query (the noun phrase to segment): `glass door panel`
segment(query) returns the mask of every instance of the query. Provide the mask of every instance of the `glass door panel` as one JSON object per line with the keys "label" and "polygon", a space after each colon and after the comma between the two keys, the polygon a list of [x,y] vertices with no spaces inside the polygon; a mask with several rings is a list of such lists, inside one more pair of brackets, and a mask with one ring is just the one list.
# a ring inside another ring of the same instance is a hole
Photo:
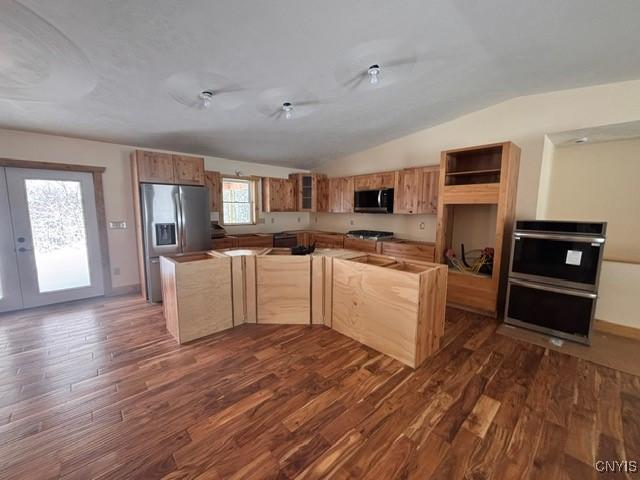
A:
{"label": "glass door panel", "polygon": [[40,293],[90,286],[91,282],[88,257],[86,231],[82,201],[81,185],[79,181],[48,180],[40,179],[25,179],[25,185],[38,284],[38,288]]}

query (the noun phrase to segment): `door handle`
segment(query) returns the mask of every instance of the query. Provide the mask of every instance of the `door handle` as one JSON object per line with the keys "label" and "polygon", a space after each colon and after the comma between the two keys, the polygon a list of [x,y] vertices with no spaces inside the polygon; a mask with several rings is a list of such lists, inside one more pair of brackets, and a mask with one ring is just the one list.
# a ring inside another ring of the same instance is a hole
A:
{"label": "door handle", "polygon": [[18,252],[22,252],[33,251],[33,249],[29,249],[24,247],[19,247],[18,250]]}

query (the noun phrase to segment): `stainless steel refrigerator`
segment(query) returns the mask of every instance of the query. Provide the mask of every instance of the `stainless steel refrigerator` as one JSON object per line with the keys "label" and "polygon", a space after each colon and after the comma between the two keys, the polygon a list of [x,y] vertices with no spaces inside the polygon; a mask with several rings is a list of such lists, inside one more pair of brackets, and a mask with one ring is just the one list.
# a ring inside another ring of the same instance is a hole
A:
{"label": "stainless steel refrigerator", "polygon": [[149,302],[160,302],[162,297],[159,256],[211,249],[210,218],[208,192],[205,187],[158,184],[141,184],[141,204],[147,298]]}

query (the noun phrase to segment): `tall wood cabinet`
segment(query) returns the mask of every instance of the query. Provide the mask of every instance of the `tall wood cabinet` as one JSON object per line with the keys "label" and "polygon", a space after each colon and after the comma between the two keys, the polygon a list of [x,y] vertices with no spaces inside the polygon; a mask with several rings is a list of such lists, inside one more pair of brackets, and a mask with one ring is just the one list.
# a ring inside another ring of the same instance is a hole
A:
{"label": "tall wood cabinet", "polygon": [[136,171],[137,181],[143,183],[160,183],[194,185],[204,185],[204,158],[151,151],[136,150],[132,155],[133,165]]}
{"label": "tall wood cabinet", "polygon": [[[451,150],[442,152],[440,169],[436,242],[436,261],[445,263],[444,252],[451,247],[458,253],[459,242],[468,242],[465,249],[494,247],[493,274],[479,274],[449,269],[448,279],[447,302],[454,306],[480,312],[496,317],[504,304],[511,233],[513,228],[520,155],[520,147],[510,142],[501,143]],[[489,245],[468,244],[476,240],[493,243]],[[480,217],[482,222],[473,221]]]}

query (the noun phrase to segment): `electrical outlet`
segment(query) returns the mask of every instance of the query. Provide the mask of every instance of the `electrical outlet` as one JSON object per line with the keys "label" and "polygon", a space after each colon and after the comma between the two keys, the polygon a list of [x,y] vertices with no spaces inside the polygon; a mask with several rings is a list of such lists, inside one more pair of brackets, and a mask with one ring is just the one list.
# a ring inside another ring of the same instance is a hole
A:
{"label": "electrical outlet", "polygon": [[350,225],[353,226],[354,225],[354,221],[352,218],[350,221]]}
{"label": "electrical outlet", "polygon": [[425,224],[424,222],[420,222],[419,224],[419,228],[420,230],[424,230],[425,228]]}
{"label": "electrical outlet", "polygon": [[114,267],[113,270],[113,274],[116,275],[120,275],[121,273],[121,269],[118,267]]}
{"label": "electrical outlet", "polygon": [[275,223],[275,218],[273,217],[270,219],[272,224]]}
{"label": "electrical outlet", "polygon": [[297,217],[297,222],[300,223],[301,221],[301,217]]}

